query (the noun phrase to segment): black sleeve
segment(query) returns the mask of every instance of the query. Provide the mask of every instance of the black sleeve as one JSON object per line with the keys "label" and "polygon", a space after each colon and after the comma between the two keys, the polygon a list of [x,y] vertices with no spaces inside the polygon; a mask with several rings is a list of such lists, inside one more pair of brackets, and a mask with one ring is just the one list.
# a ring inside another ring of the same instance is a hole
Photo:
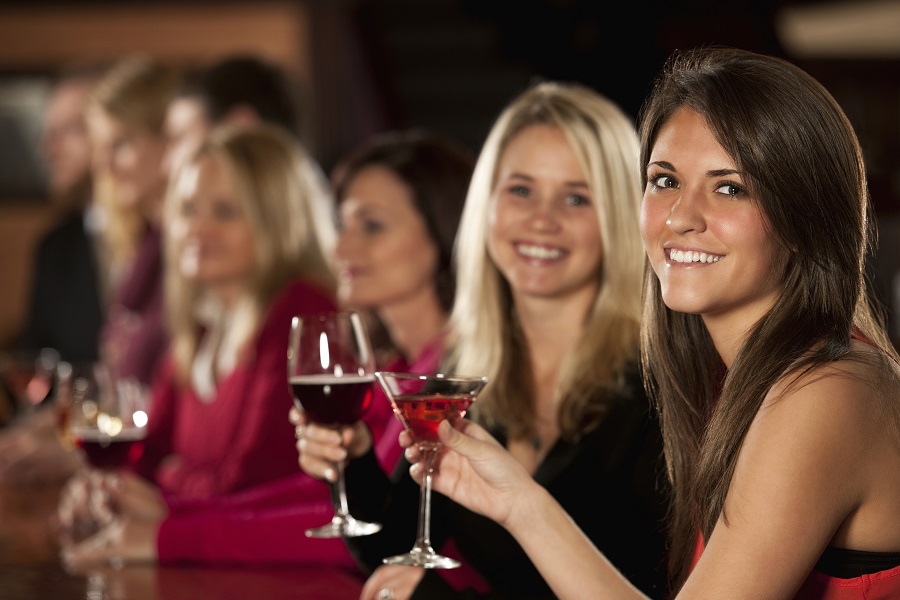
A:
{"label": "black sleeve", "polygon": [[345,539],[348,548],[363,569],[370,572],[382,564],[382,559],[391,555],[404,553],[410,550],[415,542],[418,511],[419,487],[408,473],[410,463],[402,458],[398,462],[392,475],[389,479],[382,470],[373,451],[350,463],[345,472],[349,511],[354,517],[383,524],[381,531],[371,535]]}

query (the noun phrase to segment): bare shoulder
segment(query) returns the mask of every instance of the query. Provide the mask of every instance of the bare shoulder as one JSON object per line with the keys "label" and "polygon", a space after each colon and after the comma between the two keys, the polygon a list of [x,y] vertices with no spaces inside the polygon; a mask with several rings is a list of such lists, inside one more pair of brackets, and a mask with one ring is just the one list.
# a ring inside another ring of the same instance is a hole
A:
{"label": "bare shoulder", "polygon": [[852,357],[820,366],[798,375],[789,375],[778,381],[766,398],[764,406],[771,406],[784,399],[791,398],[800,401],[804,399],[814,402],[835,402],[846,401],[858,406],[864,406],[868,403],[889,403],[897,401],[900,390],[900,367],[894,363],[890,357],[883,355],[877,350],[861,342],[854,342],[854,352]]}

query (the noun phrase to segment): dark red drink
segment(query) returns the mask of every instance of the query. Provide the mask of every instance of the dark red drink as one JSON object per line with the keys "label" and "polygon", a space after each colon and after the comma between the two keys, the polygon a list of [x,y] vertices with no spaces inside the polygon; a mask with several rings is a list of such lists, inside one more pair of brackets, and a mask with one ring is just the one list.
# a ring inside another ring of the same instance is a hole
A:
{"label": "dark red drink", "polygon": [[75,444],[83,450],[90,463],[95,467],[101,469],[113,469],[135,462],[140,456],[144,446],[139,442],[145,438],[145,430],[136,428],[123,429],[120,433],[114,436],[105,435],[95,428],[87,428],[73,427],[70,432]]}
{"label": "dark red drink", "polygon": [[324,425],[333,426],[351,425],[360,419],[370,407],[373,397],[373,375],[335,377],[328,375],[292,377],[289,381],[295,403],[298,407],[305,412],[311,421]]}
{"label": "dark red drink", "polygon": [[438,443],[437,429],[441,421],[446,419],[454,422],[465,416],[467,410],[475,400],[474,396],[467,395],[414,394],[394,396],[395,407],[406,427],[413,435],[417,442],[425,442]]}

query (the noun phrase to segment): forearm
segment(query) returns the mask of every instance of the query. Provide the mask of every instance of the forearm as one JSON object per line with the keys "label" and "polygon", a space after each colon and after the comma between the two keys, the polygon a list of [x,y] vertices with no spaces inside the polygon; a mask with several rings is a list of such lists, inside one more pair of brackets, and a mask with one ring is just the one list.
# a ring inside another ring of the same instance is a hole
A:
{"label": "forearm", "polygon": [[526,498],[516,504],[504,525],[522,547],[557,596],[563,599],[576,599],[591,597],[628,600],[646,598],[643,594],[627,581],[597,549],[551,495],[540,484],[534,483],[528,489]]}

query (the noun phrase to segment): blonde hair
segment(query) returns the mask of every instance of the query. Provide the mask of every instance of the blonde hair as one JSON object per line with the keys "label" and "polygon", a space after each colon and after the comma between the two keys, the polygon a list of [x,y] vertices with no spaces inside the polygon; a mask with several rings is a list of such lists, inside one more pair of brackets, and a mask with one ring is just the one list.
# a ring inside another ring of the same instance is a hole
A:
{"label": "blonde hair", "polygon": [[[172,66],[143,55],[132,55],[119,60],[108,69],[94,87],[87,103],[86,112],[99,111],[129,127],[139,129],[160,137],[164,136],[164,122],[169,101],[180,80],[180,72]],[[117,269],[129,263],[136,251],[142,233],[146,225],[144,216],[114,200],[117,192],[110,177],[96,177],[94,185],[94,200],[102,208],[107,219],[103,234],[112,267]]]}
{"label": "blonde hair", "polygon": [[[335,224],[326,211],[332,204],[326,181],[319,167],[300,145],[278,127],[260,124],[252,128],[220,129],[185,163],[170,183],[165,204],[164,223],[171,224],[178,214],[183,187],[178,183],[190,166],[207,157],[216,160],[231,173],[236,186],[236,197],[254,234],[256,266],[244,300],[249,306],[250,322],[245,328],[247,338],[256,332],[261,319],[274,297],[293,279],[302,278],[333,294],[335,290],[335,281],[329,258],[332,244],[336,236]],[[173,236],[165,235],[166,271],[166,299],[174,359],[180,376],[187,378],[197,351],[200,337],[196,313],[202,292],[197,285],[183,276],[177,267],[179,250]]]}
{"label": "blonde hair", "polygon": [[561,400],[558,417],[562,437],[574,440],[602,419],[608,397],[622,385],[626,369],[637,362],[644,252],[639,232],[641,184],[638,168],[639,145],[632,120],[608,99],[582,85],[545,82],[526,90],[503,111],[489,134],[474,171],[455,247],[456,272],[468,274],[459,281],[451,319],[450,349],[446,366],[462,374],[486,375],[491,380],[479,398],[477,416],[489,426],[506,425],[511,438],[530,436],[534,433],[535,412],[528,350],[516,318],[509,286],[487,252],[488,216],[500,159],[510,140],[529,126],[550,125],[564,133],[580,163],[595,202],[604,255],[595,275],[601,284],[575,351],[564,362],[556,393]]}

